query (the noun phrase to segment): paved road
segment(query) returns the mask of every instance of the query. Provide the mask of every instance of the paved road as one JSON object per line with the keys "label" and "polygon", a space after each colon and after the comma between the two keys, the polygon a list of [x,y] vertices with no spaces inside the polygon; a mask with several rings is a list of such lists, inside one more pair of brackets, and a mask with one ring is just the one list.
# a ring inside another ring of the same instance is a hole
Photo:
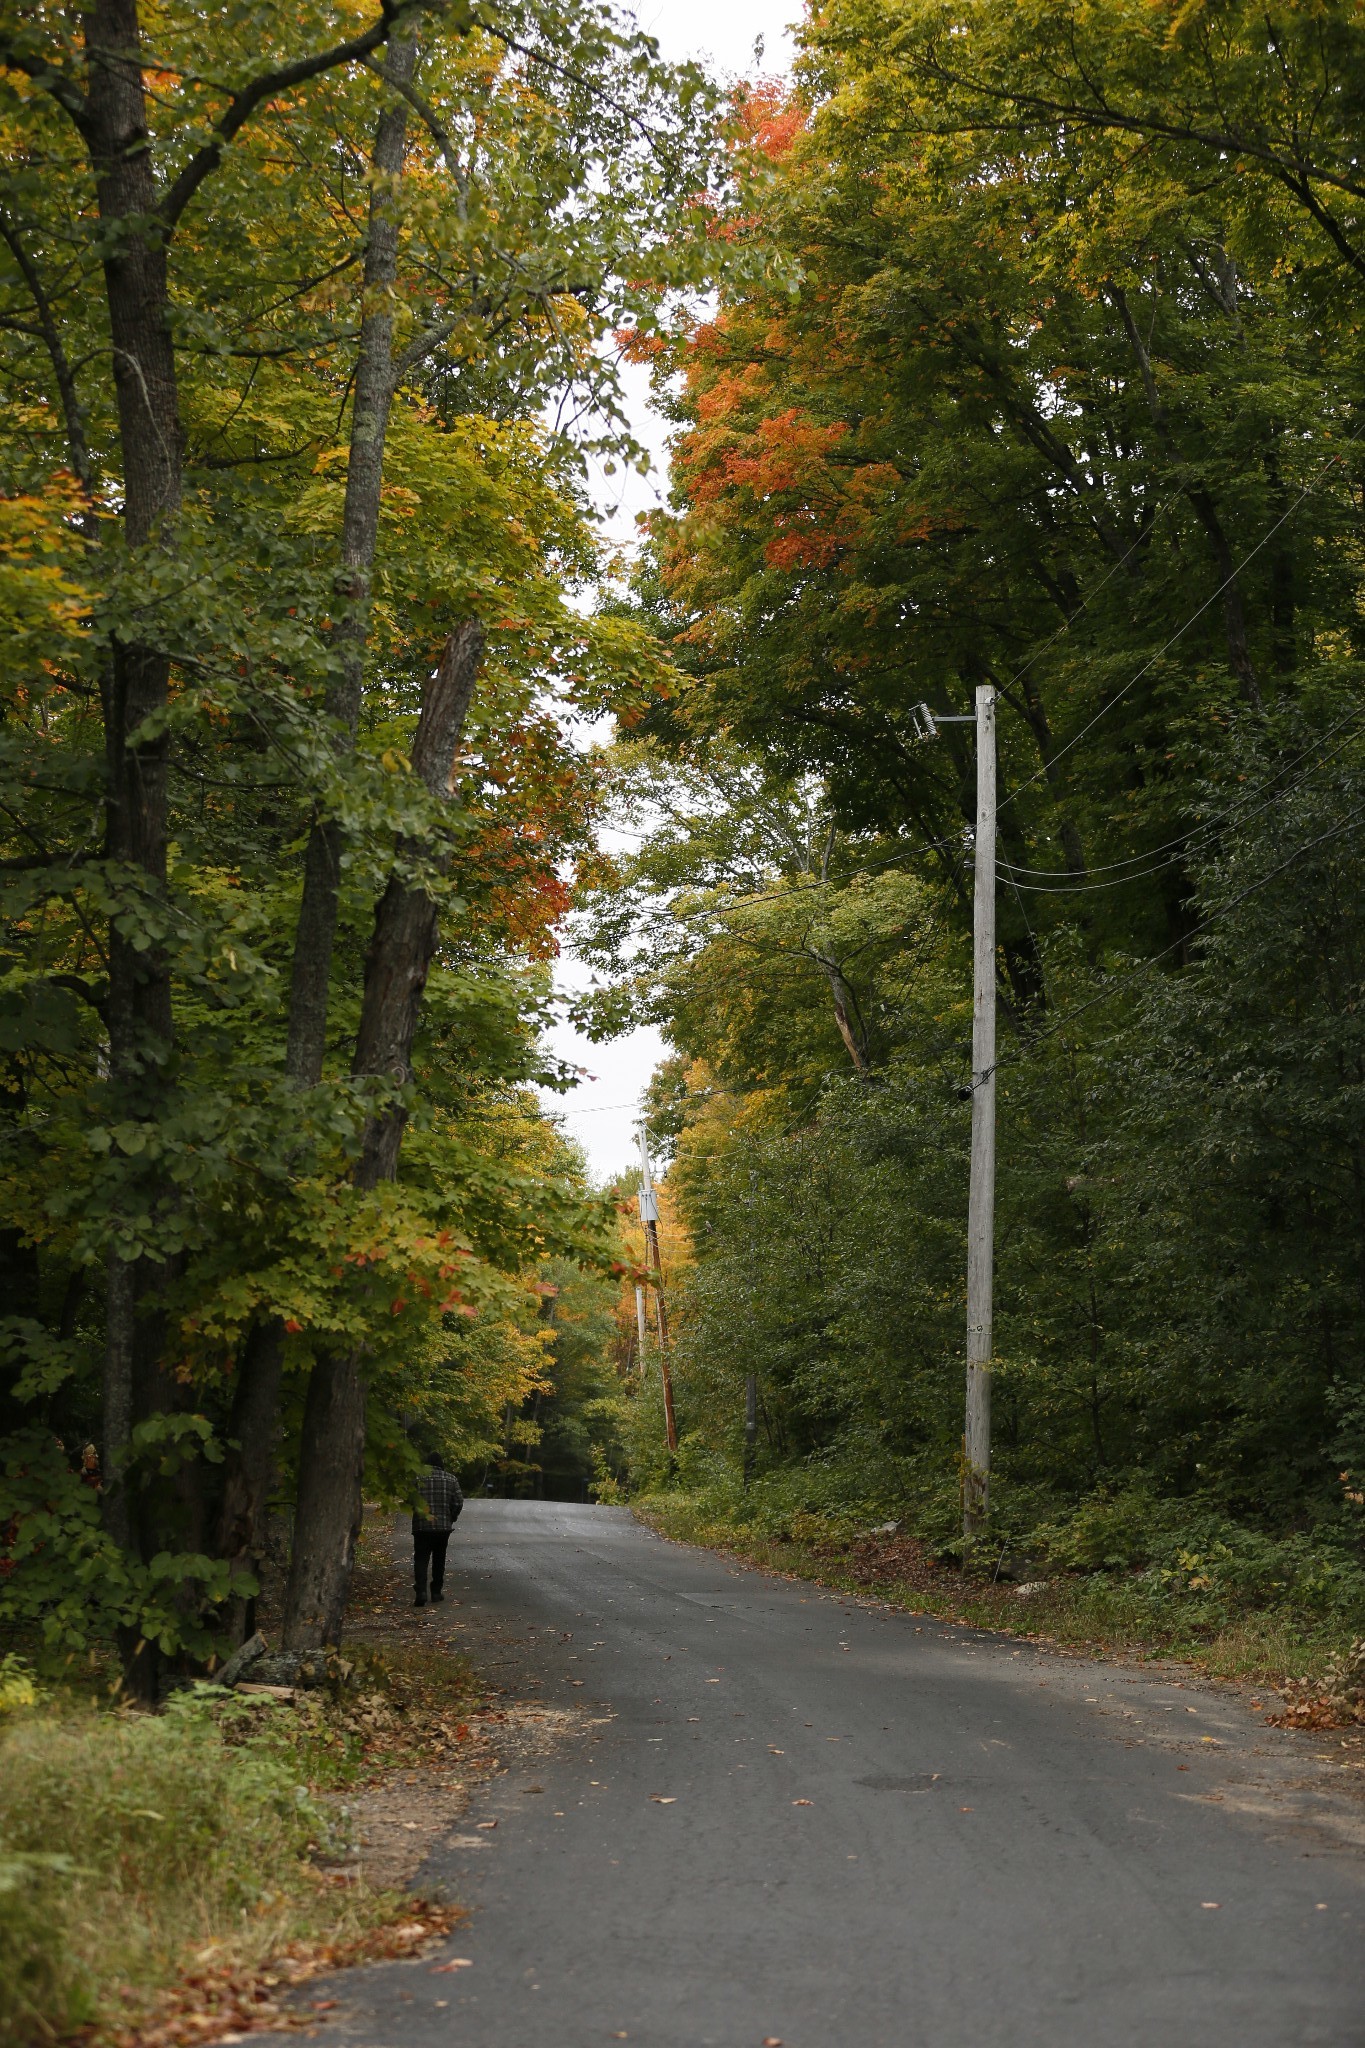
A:
{"label": "paved road", "polygon": [[1365,2043],[1365,1817],[1295,1739],[1267,1730],[1239,1699],[1118,1665],[1090,1663],[819,1592],[654,1537],[621,1510],[478,1501],[460,1522],[448,1585],[481,1665],[515,1696],[583,1711],[579,1729],[533,1767],[517,1765],[481,1792],[459,1835],[426,1865],[475,1911],[448,1951],[473,1966],[433,1977],[429,1964],[387,1966],[334,1980],[351,2040],[398,2048],[590,2048],[621,2040],[656,2048],[1040,2048],[1291,2048]]}

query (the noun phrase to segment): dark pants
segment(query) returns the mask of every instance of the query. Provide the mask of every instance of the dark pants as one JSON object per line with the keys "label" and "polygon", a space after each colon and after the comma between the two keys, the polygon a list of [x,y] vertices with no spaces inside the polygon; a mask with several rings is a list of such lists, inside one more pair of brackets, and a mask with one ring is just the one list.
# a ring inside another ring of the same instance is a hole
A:
{"label": "dark pants", "polygon": [[429,1566],[431,1591],[433,1596],[442,1592],[446,1554],[450,1536],[450,1531],[413,1531],[415,1595],[420,1601],[427,1598],[427,1579]]}

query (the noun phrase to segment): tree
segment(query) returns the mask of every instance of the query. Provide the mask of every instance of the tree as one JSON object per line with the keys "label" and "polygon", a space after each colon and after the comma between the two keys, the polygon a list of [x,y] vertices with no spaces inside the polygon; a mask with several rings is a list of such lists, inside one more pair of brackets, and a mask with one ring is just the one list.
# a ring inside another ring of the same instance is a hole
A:
{"label": "tree", "polygon": [[[1002,1530],[1088,1559],[1143,1557],[1144,1531],[1202,1517],[1237,1554],[1251,1520],[1276,1533],[1284,1583],[1327,1602],[1359,1597],[1359,1550],[1339,1476],[1359,1463],[1351,1026],[1359,973],[1347,906],[1359,827],[1359,373],[1351,190],[1358,147],[1357,26],[1341,11],[912,4],[893,13],[839,0],[807,28],[796,86],[742,90],[712,232],[738,254],[705,318],[645,344],[678,427],[672,510],[659,518],[634,604],[683,673],[634,728],[620,780],[654,779],[596,928],[606,988],[596,1014],[644,990],[678,1055],[664,1108],[677,1151],[671,1174],[698,1256],[678,1309],[679,1402],[708,1457],[738,1485],[737,1326],[765,1389],[777,1499],[850,1509],[901,1502],[937,1535],[954,1521],[964,1216],[968,990],[963,852],[975,776],[964,729],[929,722],[992,683],[1001,703],[999,1172],[996,1327]],[[794,799],[832,834],[828,875],[755,824],[760,789],[769,828]],[[831,1011],[818,954],[831,956],[869,1029]],[[641,895],[654,905],[647,957],[622,943]],[[1295,1578],[1290,1531],[1312,1528],[1318,1563]]]}
{"label": "tree", "polygon": [[[601,705],[659,667],[638,633],[580,619],[563,590],[593,569],[569,440],[529,426],[555,390],[599,407],[598,433],[619,439],[600,337],[698,266],[700,237],[669,239],[705,169],[709,103],[698,73],[668,73],[649,46],[591,6],[458,16],[442,6],[386,7],[355,18],[230,8],[206,68],[200,16],[116,3],[78,17],[42,9],[5,38],[4,372],[16,403],[4,456],[20,514],[5,561],[21,656],[7,704],[10,827],[8,1241],[27,1290],[9,1327],[20,1412],[65,1401],[89,1430],[89,1349],[103,1345],[104,1506],[130,1671],[155,1687],[155,1650],[205,1652],[236,1591],[238,1622],[277,1437],[280,1382],[344,1359],[352,1460],[358,1358],[376,1373],[412,1322],[454,1315],[480,1293],[478,1210],[444,1177],[396,1187],[399,1146],[432,1065],[421,1017],[428,987],[447,1047],[465,1054],[455,1127],[481,1096],[536,1073],[537,987],[520,968],[565,902],[560,867],[583,844],[589,792],[535,707],[556,670],[565,692]],[[545,1189],[560,1244],[597,1256],[592,1206]],[[313,1621],[334,1635],[346,1580],[343,1554]],[[13,1455],[18,1480],[41,1464],[29,1431]],[[82,1289],[94,1261],[107,1272],[100,1299]]]}

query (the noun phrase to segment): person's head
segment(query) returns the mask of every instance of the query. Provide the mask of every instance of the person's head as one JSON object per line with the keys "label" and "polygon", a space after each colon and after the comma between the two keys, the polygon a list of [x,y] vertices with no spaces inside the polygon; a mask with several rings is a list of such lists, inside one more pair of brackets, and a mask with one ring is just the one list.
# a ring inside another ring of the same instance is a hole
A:
{"label": "person's head", "polygon": [[427,1462],[430,1468],[437,1470],[446,1470],[443,1457],[439,1449],[431,1448],[427,1454]]}

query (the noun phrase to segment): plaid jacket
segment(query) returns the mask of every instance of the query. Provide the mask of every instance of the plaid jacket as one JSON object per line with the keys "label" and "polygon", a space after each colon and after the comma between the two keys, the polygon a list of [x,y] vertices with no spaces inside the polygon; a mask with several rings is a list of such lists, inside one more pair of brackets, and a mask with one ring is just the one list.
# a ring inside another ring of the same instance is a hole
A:
{"label": "plaid jacket", "polygon": [[425,1503],[427,1512],[414,1514],[412,1521],[413,1532],[432,1532],[449,1533],[464,1505],[462,1492],[455,1474],[444,1469],[433,1467],[422,1474],[418,1481],[418,1491]]}

